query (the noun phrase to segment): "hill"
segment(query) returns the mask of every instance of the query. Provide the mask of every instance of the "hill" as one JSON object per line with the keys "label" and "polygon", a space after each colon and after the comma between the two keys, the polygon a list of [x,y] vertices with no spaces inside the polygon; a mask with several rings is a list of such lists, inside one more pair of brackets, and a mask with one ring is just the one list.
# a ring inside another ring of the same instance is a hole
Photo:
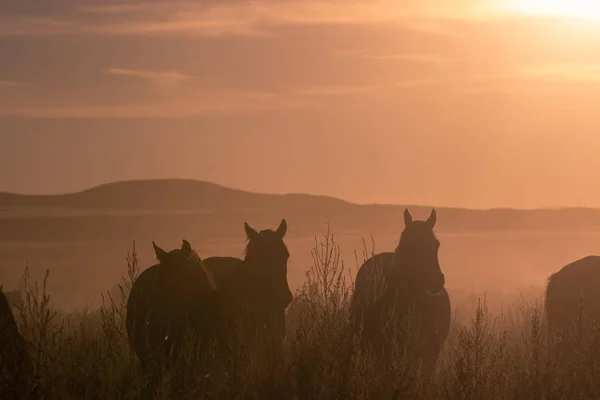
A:
{"label": "hill", "polygon": [[104,184],[80,192],[55,195],[30,195],[10,193],[0,193],[0,207],[55,207],[79,209],[134,210],[212,210],[236,208],[242,205],[246,208],[263,208],[280,207],[284,205],[299,205],[303,207],[314,207],[351,206],[352,204],[341,200],[329,197],[300,194],[282,195],[253,193],[225,187],[211,182],[182,179],[158,179],[156,180],[144,180],[122,181]]}
{"label": "hill", "polygon": [[[407,206],[417,218],[426,217],[432,207],[397,205],[359,205],[332,197],[303,194],[288,194],[284,195],[253,193],[226,187],[210,182],[180,179],[161,179],[112,182],[79,192],[56,195],[30,195],[10,193],[0,193],[0,220],[3,224],[4,232],[13,224],[13,234],[26,228],[24,218],[31,223],[52,220],[52,225],[62,224],[56,220],[67,217],[76,217],[89,226],[100,223],[108,229],[118,229],[120,224],[131,224],[149,214],[154,215],[152,219],[155,224],[161,221],[168,225],[176,219],[186,220],[195,225],[207,224],[212,227],[217,220],[227,224],[230,220],[238,225],[240,218],[269,221],[269,225],[277,223],[277,219],[283,217],[293,220],[297,229],[309,232],[321,231],[321,227],[327,222],[335,223],[337,229],[366,231],[388,229],[399,232],[403,223],[402,213]],[[580,208],[526,210],[504,209],[474,210],[455,208],[438,207],[438,231],[452,232],[513,230],[518,231],[545,230],[600,230],[600,210]]]}
{"label": "hill", "polygon": [[[57,195],[0,194],[0,281],[10,288],[16,287],[23,265],[31,265],[32,274],[41,279],[47,268],[52,271],[52,291],[62,308],[69,309],[74,305],[98,300],[97,294],[120,281],[123,271],[123,258],[134,240],[140,253],[141,266],[145,268],[153,263],[152,240],[167,248],[180,245],[182,238],[186,238],[204,255],[242,256],[245,242],[243,224],[245,220],[258,229],[275,228],[284,217],[289,222],[286,242],[292,255],[288,272],[291,285],[297,288],[304,282],[306,269],[313,261],[311,250],[330,224],[345,261],[352,268],[362,256],[363,237],[370,252],[372,234],[378,251],[393,250],[404,227],[403,216],[405,205],[360,205],[329,197],[300,194],[279,195],[244,192],[211,183],[187,180],[151,180],[109,183],[80,192]],[[443,241],[444,267],[451,287],[467,290],[473,287],[497,290],[543,284],[548,275],[569,262],[590,254],[597,254],[597,244],[600,240],[600,209],[525,210],[498,209],[482,210],[436,207],[438,218],[436,229]],[[427,218],[432,208],[428,206],[408,206],[416,219]]]}

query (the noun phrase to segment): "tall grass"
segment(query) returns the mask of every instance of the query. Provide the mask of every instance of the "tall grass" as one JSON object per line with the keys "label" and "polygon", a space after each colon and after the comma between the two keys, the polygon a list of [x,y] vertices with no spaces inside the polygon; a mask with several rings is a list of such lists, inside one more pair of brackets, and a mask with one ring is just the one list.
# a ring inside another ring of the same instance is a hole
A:
{"label": "tall grass", "polygon": [[[451,330],[431,379],[426,382],[417,374],[413,364],[399,350],[393,354],[393,363],[382,366],[374,355],[360,347],[350,330],[348,310],[352,292],[352,271],[345,265],[333,235],[328,231],[320,240],[316,238],[312,252],[313,260],[304,284],[287,311],[286,336],[281,353],[273,350],[273,339],[265,335],[251,341],[238,334],[224,353],[215,343],[205,355],[198,352],[191,341],[174,367],[166,372],[154,394],[159,399],[380,399],[406,398],[443,399],[593,399],[600,395],[600,351],[598,330],[575,330],[571,336],[557,340],[546,333],[544,309],[540,302],[515,304],[496,315],[489,315],[485,299],[481,299],[467,320],[453,320]],[[125,321],[127,295],[140,271],[134,245],[133,252],[127,255],[127,272],[118,289],[102,295],[102,306],[97,310],[84,310],[64,315],[53,309],[46,287],[49,273],[41,283],[31,281],[28,267],[24,272],[18,289],[24,301],[13,310],[21,332],[28,342],[32,365],[28,388],[30,397],[48,399],[139,399],[147,382],[136,357],[128,345]]]}

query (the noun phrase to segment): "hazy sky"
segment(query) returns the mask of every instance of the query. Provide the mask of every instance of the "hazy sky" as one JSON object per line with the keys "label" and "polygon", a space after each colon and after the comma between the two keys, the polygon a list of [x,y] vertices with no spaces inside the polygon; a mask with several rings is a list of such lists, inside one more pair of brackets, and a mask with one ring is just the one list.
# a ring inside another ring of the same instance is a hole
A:
{"label": "hazy sky", "polygon": [[484,208],[489,207],[600,206],[600,8],[585,8],[586,1],[486,0],[325,0],[199,1],[9,0],[0,2],[0,190],[33,193],[52,193],[78,190],[113,180],[160,177],[182,177],[209,180],[229,186],[261,192],[305,192],[331,195],[359,202],[436,204]]}

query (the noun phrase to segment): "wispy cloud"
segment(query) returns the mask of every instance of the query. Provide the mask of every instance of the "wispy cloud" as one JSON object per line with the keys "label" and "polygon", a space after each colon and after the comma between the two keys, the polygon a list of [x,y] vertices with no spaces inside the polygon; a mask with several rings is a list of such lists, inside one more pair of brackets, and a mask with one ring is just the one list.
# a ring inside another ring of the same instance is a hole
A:
{"label": "wispy cloud", "polygon": [[289,110],[314,107],[314,104],[301,98],[282,93],[260,92],[249,92],[228,90],[200,92],[194,96],[183,97],[173,100],[169,99],[151,104],[97,105],[93,104],[85,105],[68,104],[52,106],[47,106],[48,102],[36,103],[32,101],[27,104],[8,107],[0,107],[0,118],[26,118],[49,119],[76,118],[101,118],[112,119],[135,118],[174,118],[197,117],[212,115],[229,115],[234,116],[251,115],[275,111],[279,112]]}
{"label": "wispy cloud", "polygon": [[106,4],[84,5],[79,7],[78,11],[86,13],[101,14],[126,14],[144,12],[160,12],[166,9],[176,9],[180,7],[181,2],[175,3],[147,1],[149,2],[114,4]]}
{"label": "wispy cloud", "polygon": [[452,59],[444,57],[439,55],[433,54],[394,54],[372,55],[368,54],[363,57],[367,59],[390,61],[407,61],[427,63],[438,64],[446,64],[453,61]]}
{"label": "wispy cloud", "polygon": [[0,80],[0,89],[3,88],[9,88],[20,87],[29,86],[28,82],[17,81],[7,80]]}
{"label": "wispy cloud", "polygon": [[153,81],[162,84],[175,84],[194,79],[198,79],[198,77],[188,75],[175,71],[156,71],[142,70],[118,68],[109,68],[105,70],[105,72],[112,75],[132,77]]}
{"label": "wispy cloud", "polygon": [[342,96],[357,94],[384,92],[388,90],[408,89],[447,83],[447,81],[438,79],[437,80],[433,79],[427,80],[410,79],[408,80],[386,82],[377,84],[363,85],[317,86],[299,89],[291,92],[294,96],[309,97]]}
{"label": "wispy cloud", "polygon": [[70,21],[57,19],[49,17],[36,17],[16,15],[15,16],[7,15],[0,15],[0,36],[40,36],[60,34],[67,34],[75,25]]}
{"label": "wispy cloud", "polygon": [[325,103],[314,100],[318,97],[324,101],[328,98],[338,96],[342,98],[357,94],[378,95],[402,88],[412,88],[439,83],[441,81],[429,81],[407,80],[403,81],[366,85],[318,86],[283,90],[276,92],[262,92],[227,90],[217,90],[197,92],[193,94],[181,95],[176,98],[162,98],[153,104],[144,104],[136,103],[121,105],[83,105],[67,104],[52,106],[48,99],[34,100],[18,105],[0,108],[0,117],[49,119],[66,118],[107,118],[111,119],[134,118],[178,118],[220,115],[238,116],[292,110],[322,109]]}
{"label": "wispy cloud", "polygon": [[517,69],[517,75],[521,77],[552,81],[561,81],[587,83],[600,83],[600,64],[574,63],[543,63],[523,66]]}
{"label": "wispy cloud", "polygon": [[265,113],[298,110],[321,109],[332,106],[330,99],[350,99],[354,96],[368,97],[375,99],[381,96],[402,96],[401,92],[432,88],[440,93],[452,93],[456,95],[467,95],[491,93],[504,93],[516,95],[538,94],[541,89],[550,94],[555,90],[551,87],[540,87],[530,78],[519,77],[508,73],[504,74],[432,79],[411,79],[360,85],[329,85],[301,87],[274,92],[259,92],[224,90],[201,92],[189,97],[181,96],[153,104],[97,105],[80,105],[68,104],[57,106],[49,106],[50,102],[46,101],[39,105],[32,101],[23,105],[0,108],[0,118],[65,119],[99,118],[104,119],[140,119],[183,118],[222,115],[232,116],[255,115]]}
{"label": "wispy cloud", "polygon": [[338,96],[343,96],[348,95],[368,92],[383,88],[385,85],[357,85],[355,86],[350,85],[346,86],[317,86],[299,89],[292,92],[294,96],[309,97]]}
{"label": "wispy cloud", "polygon": [[82,6],[69,16],[61,18],[33,18],[29,16],[0,16],[0,35],[36,35],[71,34],[122,35],[186,35],[195,36],[248,35],[269,35],[274,27],[286,26],[325,25],[398,24],[408,29],[442,35],[453,35],[452,29],[440,19],[447,18],[471,18],[470,10],[458,7],[420,7],[418,1],[412,5],[391,0],[375,0],[367,2],[360,0],[339,1],[335,0],[293,0],[287,1],[253,0],[228,3],[217,2],[208,4],[188,0],[179,2],[154,2],[131,4]]}
{"label": "wispy cloud", "polygon": [[[158,99],[153,103],[137,102],[119,105],[76,104],[71,102],[55,105],[47,98],[32,98],[23,103],[0,108],[0,118],[65,119],[97,118],[106,119],[128,119],[183,118],[221,115],[236,116],[295,110],[322,109],[331,105],[327,100],[331,98],[349,98],[355,95],[366,96],[397,95],[393,92],[437,86],[449,89],[462,87],[470,82],[466,80],[432,79],[407,79],[403,80],[360,85],[336,85],[310,86],[271,92],[228,90],[215,90],[196,92]],[[113,68],[111,73],[145,79],[156,79],[155,75],[161,73]],[[481,78],[481,82],[493,83],[493,79]]]}
{"label": "wispy cloud", "polygon": [[344,57],[355,57],[369,60],[390,61],[400,61],[415,62],[436,64],[440,65],[443,64],[447,64],[455,60],[436,54],[403,53],[381,54],[373,54],[363,50],[353,49],[343,49],[334,52],[334,55]]}

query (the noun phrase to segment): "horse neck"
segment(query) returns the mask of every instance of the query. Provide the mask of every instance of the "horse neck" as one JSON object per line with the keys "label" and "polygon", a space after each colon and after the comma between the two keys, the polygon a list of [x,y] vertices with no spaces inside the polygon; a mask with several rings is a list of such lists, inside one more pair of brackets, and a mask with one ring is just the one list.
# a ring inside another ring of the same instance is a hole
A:
{"label": "horse neck", "polygon": [[258,289],[256,286],[258,280],[255,271],[254,273],[257,263],[253,263],[245,257],[243,260],[243,266],[236,275],[235,283],[232,289],[236,292],[236,296],[239,296],[242,301],[252,301],[255,296]]}
{"label": "horse neck", "polygon": [[258,257],[249,257],[247,254],[244,259],[244,272],[247,274],[246,277],[251,279],[257,276],[253,273],[258,269],[262,268],[268,263]]}
{"label": "horse neck", "polygon": [[395,253],[394,263],[393,264],[390,272],[393,278],[391,281],[396,283],[395,287],[402,285],[404,290],[407,290],[411,292],[418,292],[419,290],[418,286],[415,280],[409,270],[412,260],[407,257],[404,253],[400,247],[398,247]]}
{"label": "horse neck", "polygon": [[396,250],[394,254],[394,264],[393,262],[394,269],[398,271],[402,271],[407,270],[408,266],[409,266],[411,261],[408,257],[403,250],[403,248],[399,245]]}
{"label": "horse neck", "polygon": [[265,263],[255,259],[248,259],[247,256],[244,260],[244,267],[240,275],[238,292],[242,300],[255,305],[264,303],[265,296],[269,296],[269,293],[263,291],[263,287],[264,287],[261,275],[256,273],[257,269],[264,268]]}

